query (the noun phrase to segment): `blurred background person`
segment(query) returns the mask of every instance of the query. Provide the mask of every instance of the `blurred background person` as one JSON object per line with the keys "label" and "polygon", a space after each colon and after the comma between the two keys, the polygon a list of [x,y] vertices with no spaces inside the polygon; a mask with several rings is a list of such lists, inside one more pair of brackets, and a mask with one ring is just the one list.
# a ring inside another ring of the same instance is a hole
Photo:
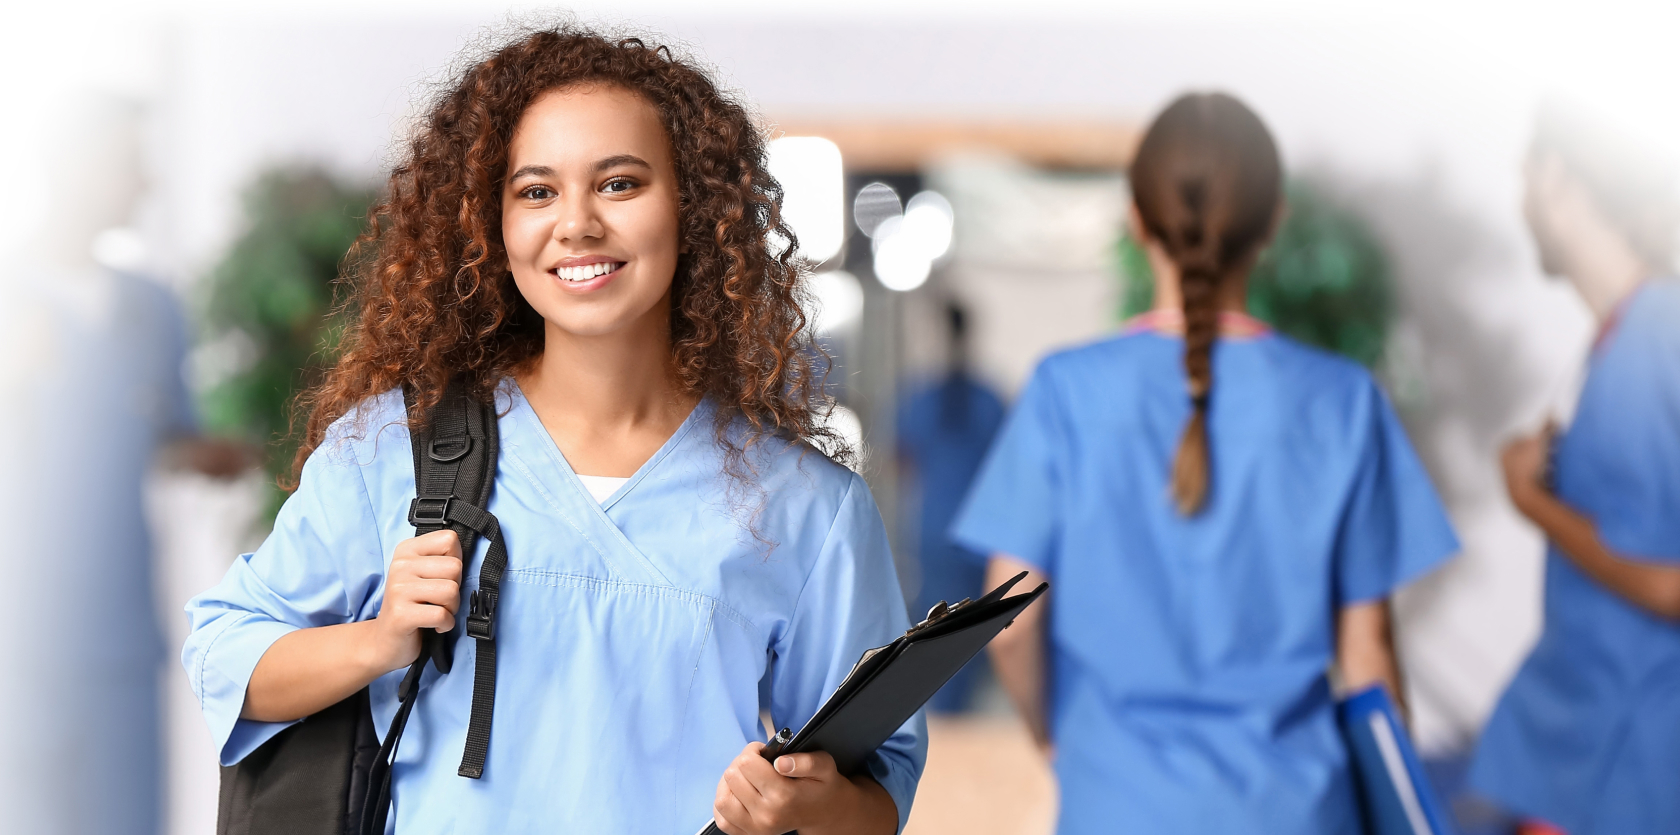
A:
{"label": "blurred background person", "polygon": [[1501,456],[1510,500],[1547,538],[1544,632],[1495,710],[1482,739],[1472,774],[1473,785],[1531,820],[1524,832],[1641,835],[1680,832],[1680,283],[1674,277],[1680,198],[1672,162],[1568,108],[1553,106],[1542,112],[1525,166],[1524,214],[1546,273],[1566,280],[1591,310],[1599,325],[1572,420],[1561,433],[1553,426],[1512,441]]}
{"label": "blurred background person", "polygon": [[[961,306],[950,302],[945,309],[947,366],[942,376],[909,388],[899,401],[895,428],[900,461],[900,476],[910,483],[905,504],[916,511],[909,525],[915,532],[915,558],[920,580],[909,612],[912,622],[921,620],[941,599],[952,603],[982,596],[984,566],[981,558],[948,539],[951,522],[1003,418],[1004,406],[999,396],[974,377],[970,369],[966,314]],[[986,675],[985,658],[977,657],[939,691],[927,706],[934,712],[959,712],[969,707],[976,686]]]}
{"label": "blurred background person", "polygon": [[158,668],[165,654],[154,607],[152,549],[142,501],[143,478],[167,443],[175,463],[222,475],[238,470],[244,461],[239,448],[193,441],[196,425],[183,371],[189,333],[175,297],[164,286],[130,271],[139,245],[130,226],[142,189],[140,106],[117,95],[82,90],[65,98],[53,127],[50,188],[39,202],[38,231],[24,254],[4,265],[5,306],[0,306],[0,386],[7,392],[2,421],[12,457],[3,502],[18,523],[0,564],[27,592],[8,648],[6,683],[0,690],[0,791],[0,831],[42,833],[152,833],[160,823],[161,755]]}
{"label": "blurred background person", "polygon": [[1060,833],[1153,832],[1359,833],[1362,827],[1327,670],[1334,665],[1347,689],[1378,683],[1401,695],[1387,599],[1398,587],[1442,563],[1459,548],[1438,497],[1384,395],[1362,367],[1276,334],[1245,313],[1247,275],[1282,215],[1282,169],[1272,135],[1253,112],[1230,95],[1197,92],[1174,100],[1145,132],[1131,167],[1134,231],[1148,253],[1156,280],[1155,308],[1115,337],[1053,355],[1039,366],[1002,430],[952,530],[959,543],[992,556],[988,584],[1025,570],[1054,584],[1048,615],[1024,615],[991,645],[998,676],[1042,745],[1052,752],[1061,794]]}

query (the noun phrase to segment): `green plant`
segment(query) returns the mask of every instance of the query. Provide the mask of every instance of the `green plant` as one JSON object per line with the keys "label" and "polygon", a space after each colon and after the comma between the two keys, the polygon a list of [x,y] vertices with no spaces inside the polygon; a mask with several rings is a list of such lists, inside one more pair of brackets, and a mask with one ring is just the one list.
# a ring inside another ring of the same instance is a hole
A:
{"label": "green plant", "polygon": [[[1363,220],[1327,199],[1307,181],[1292,181],[1286,191],[1288,214],[1250,276],[1247,301],[1250,313],[1283,333],[1306,343],[1345,355],[1371,368],[1382,356],[1394,311],[1394,297],[1387,255]],[[1119,263],[1122,280],[1121,314],[1124,319],[1150,309],[1153,297],[1153,279],[1146,256],[1139,244],[1128,235],[1122,238]]]}
{"label": "green plant", "polygon": [[[296,394],[336,358],[338,344],[346,322],[334,313],[340,269],[377,194],[370,188],[342,183],[315,168],[279,168],[263,174],[246,193],[244,202],[248,226],[209,275],[203,312],[208,356],[212,360],[200,404],[209,432],[262,445],[264,468],[277,479],[289,469],[299,442],[291,428],[289,407]],[[271,509],[276,510],[283,495],[276,485]]]}

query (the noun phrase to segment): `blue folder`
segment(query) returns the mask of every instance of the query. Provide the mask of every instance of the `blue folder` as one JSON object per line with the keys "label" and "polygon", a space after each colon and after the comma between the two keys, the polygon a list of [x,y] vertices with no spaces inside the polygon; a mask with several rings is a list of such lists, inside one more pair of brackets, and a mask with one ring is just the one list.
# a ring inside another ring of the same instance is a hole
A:
{"label": "blue folder", "polygon": [[1352,694],[1338,705],[1338,717],[1348,749],[1368,834],[1373,835],[1458,835],[1453,821],[1425,775],[1418,756],[1387,692],[1380,684]]}

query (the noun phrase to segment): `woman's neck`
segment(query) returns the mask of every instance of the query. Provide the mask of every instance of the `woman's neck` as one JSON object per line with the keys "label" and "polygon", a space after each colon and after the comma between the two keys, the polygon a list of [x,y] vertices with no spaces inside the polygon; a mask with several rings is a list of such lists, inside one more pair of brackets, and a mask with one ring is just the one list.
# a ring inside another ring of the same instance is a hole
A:
{"label": "woman's neck", "polygon": [[[544,352],[516,376],[522,392],[575,471],[583,475],[630,476],[681,424],[699,399],[681,390],[673,371],[668,324],[662,315],[613,334],[585,336],[567,333],[551,323],[546,324]],[[660,315],[667,308],[655,306]]]}

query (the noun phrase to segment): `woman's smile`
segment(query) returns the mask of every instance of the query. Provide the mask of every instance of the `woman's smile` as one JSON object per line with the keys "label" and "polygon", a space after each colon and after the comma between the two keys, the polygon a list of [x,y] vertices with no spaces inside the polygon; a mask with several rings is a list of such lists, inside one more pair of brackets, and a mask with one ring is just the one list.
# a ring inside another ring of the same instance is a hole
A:
{"label": "woman's smile", "polygon": [[567,258],[548,270],[551,275],[567,285],[569,290],[592,290],[606,285],[626,265],[626,261],[597,256],[590,256],[581,258]]}

